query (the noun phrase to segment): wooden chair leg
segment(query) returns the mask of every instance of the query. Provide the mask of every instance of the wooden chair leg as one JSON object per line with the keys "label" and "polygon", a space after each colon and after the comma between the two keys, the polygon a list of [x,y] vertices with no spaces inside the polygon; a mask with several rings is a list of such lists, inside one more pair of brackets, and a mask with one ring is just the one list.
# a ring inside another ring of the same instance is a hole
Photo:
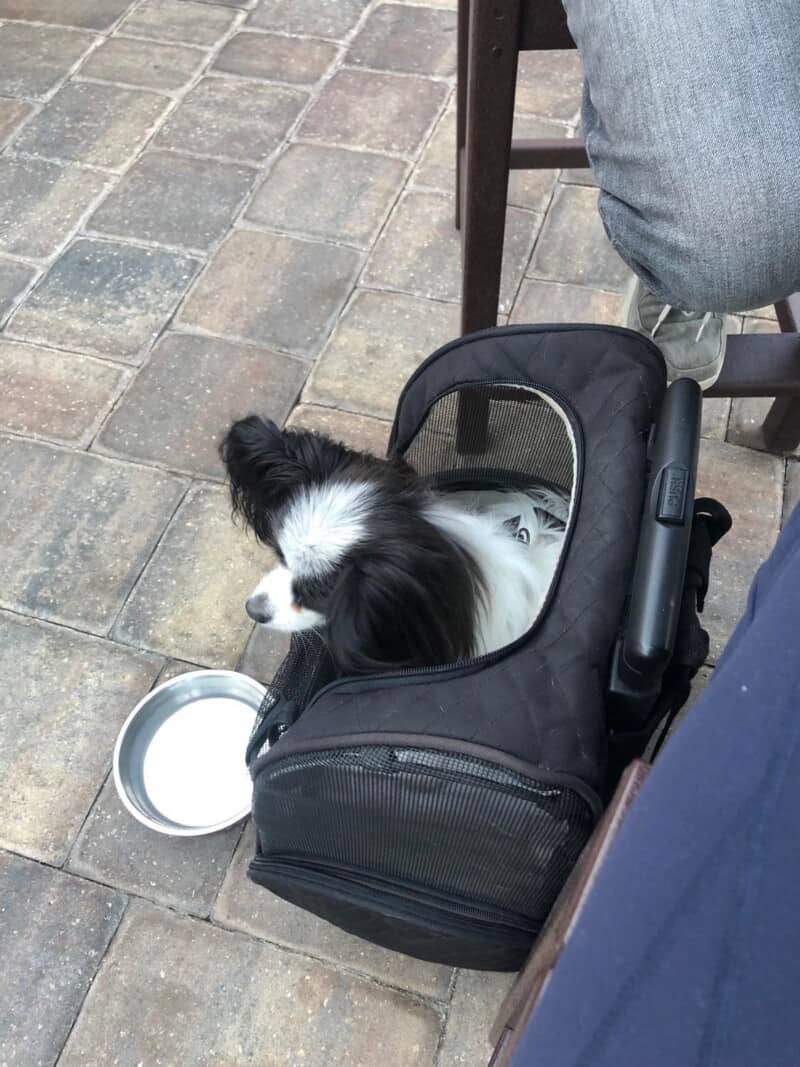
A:
{"label": "wooden chair leg", "polygon": [[[496,325],[500,289],[510,155],[517,70],[521,0],[460,0],[460,11],[469,10],[467,50],[466,103],[463,130],[465,147],[461,162],[460,220],[462,232],[462,285],[461,334]],[[480,393],[464,389],[459,395],[456,446],[460,454],[481,454],[488,445],[489,401]]]}
{"label": "wooden chair leg", "polygon": [[791,452],[800,445],[800,397],[782,396],[774,400],[762,424],[762,432],[765,444],[768,450],[772,452]]}
{"label": "wooden chair leg", "polygon": [[[762,425],[762,431],[766,447],[773,452],[791,452],[800,445],[800,396],[780,396],[775,399],[768,412]],[[774,305],[781,332],[788,333],[797,332],[800,327],[800,294],[794,294]]]}
{"label": "wooden chair leg", "polygon": [[462,179],[464,183],[462,216],[463,256],[462,287],[462,333],[495,325],[499,297],[517,66],[521,0],[470,0],[466,106],[466,150]]}
{"label": "wooden chair leg", "polygon": [[466,109],[468,62],[469,18],[469,0],[458,0],[457,59],[456,112],[456,184],[455,223],[456,229],[460,229],[463,206],[463,175],[466,135]]}

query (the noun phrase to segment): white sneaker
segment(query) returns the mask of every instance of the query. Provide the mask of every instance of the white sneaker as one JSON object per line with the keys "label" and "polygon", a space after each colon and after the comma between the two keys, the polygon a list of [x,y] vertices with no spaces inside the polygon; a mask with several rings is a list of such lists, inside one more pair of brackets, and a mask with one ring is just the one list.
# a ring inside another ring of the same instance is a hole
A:
{"label": "white sneaker", "polygon": [[623,320],[626,326],[650,337],[657,343],[664,357],[669,382],[684,377],[695,379],[703,390],[709,389],[717,380],[723,365],[727,334],[736,331],[736,320],[734,316],[719,313],[684,311],[663,303],[647,290],[639,278],[635,276],[627,292],[623,312]]}

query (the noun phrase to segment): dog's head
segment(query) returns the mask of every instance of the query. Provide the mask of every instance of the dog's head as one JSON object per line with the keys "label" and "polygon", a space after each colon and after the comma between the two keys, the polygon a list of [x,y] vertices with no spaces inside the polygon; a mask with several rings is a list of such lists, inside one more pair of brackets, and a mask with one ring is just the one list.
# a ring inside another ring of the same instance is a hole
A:
{"label": "dog's head", "polygon": [[219,448],[229,476],[234,511],[243,517],[259,539],[274,551],[278,563],[262,579],[247,601],[247,613],[257,622],[288,633],[326,626],[329,647],[343,674],[379,670],[392,666],[418,666],[449,662],[469,654],[473,638],[474,602],[478,577],[468,557],[423,516],[426,493],[410,467],[400,458],[385,460],[354,451],[312,432],[279,429],[275,424],[252,415],[233,424]]}

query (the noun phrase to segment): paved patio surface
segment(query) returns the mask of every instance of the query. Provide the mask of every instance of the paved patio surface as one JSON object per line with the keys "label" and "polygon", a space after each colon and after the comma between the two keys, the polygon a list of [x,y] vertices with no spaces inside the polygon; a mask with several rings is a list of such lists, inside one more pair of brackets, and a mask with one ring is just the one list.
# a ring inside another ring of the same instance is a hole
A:
{"label": "paved patio surface", "polygon": [[[452,227],[454,14],[450,0],[417,5],[347,0],[0,0],[0,609],[0,1066],[308,1065],[479,1067],[487,1060],[486,1028],[511,979],[426,965],[363,943],[253,887],[244,877],[253,833],[242,826],[204,840],[169,840],[144,831],[120,808],[108,773],[115,734],[132,705],[154,684],[193,665],[240,668],[266,681],[283,649],[279,639],[252,636],[242,603],[260,569],[260,552],[231,522],[214,442],[231,418],[254,410],[321,429],[361,446],[381,450],[399,389],[417,363],[458,329],[459,246]],[[617,320],[627,273],[604,237],[587,173],[518,173],[512,177],[502,311],[512,321]],[[765,403],[714,401],[705,408],[701,489],[721,497],[735,515],[735,529],[719,551],[706,619],[713,633],[711,668],[741,608],[749,579],[774,542],[783,511],[800,496],[800,466],[765,452],[757,428]],[[573,54],[524,58],[518,97],[520,133],[571,136],[577,117],[581,75]],[[774,331],[773,313],[764,308],[743,318],[744,330]]]}

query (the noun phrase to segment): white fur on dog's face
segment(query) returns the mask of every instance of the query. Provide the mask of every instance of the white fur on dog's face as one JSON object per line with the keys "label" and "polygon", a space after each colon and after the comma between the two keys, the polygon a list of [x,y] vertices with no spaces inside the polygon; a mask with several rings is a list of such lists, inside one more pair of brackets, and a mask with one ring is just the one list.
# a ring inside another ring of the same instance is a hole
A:
{"label": "white fur on dog's face", "polygon": [[293,575],[285,566],[279,565],[265,575],[248,599],[248,604],[263,612],[268,619],[264,624],[275,630],[288,633],[306,630],[322,626],[326,620],[323,614],[298,604],[293,588]]}
{"label": "white fur on dog's face", "polygon": [[365,483],[334,482],[305,488],[291,501],[277,525],[275,536],[276,547],[281,563],[264,576],[248,600],[248,610],[264,616],[264,625],[283,632],[294,632],[320,627],[326,621],[320,606],[325,586],[331,584],[337,567],[347,552],[366,535],[369,514],[375,503],[375,488]]}

